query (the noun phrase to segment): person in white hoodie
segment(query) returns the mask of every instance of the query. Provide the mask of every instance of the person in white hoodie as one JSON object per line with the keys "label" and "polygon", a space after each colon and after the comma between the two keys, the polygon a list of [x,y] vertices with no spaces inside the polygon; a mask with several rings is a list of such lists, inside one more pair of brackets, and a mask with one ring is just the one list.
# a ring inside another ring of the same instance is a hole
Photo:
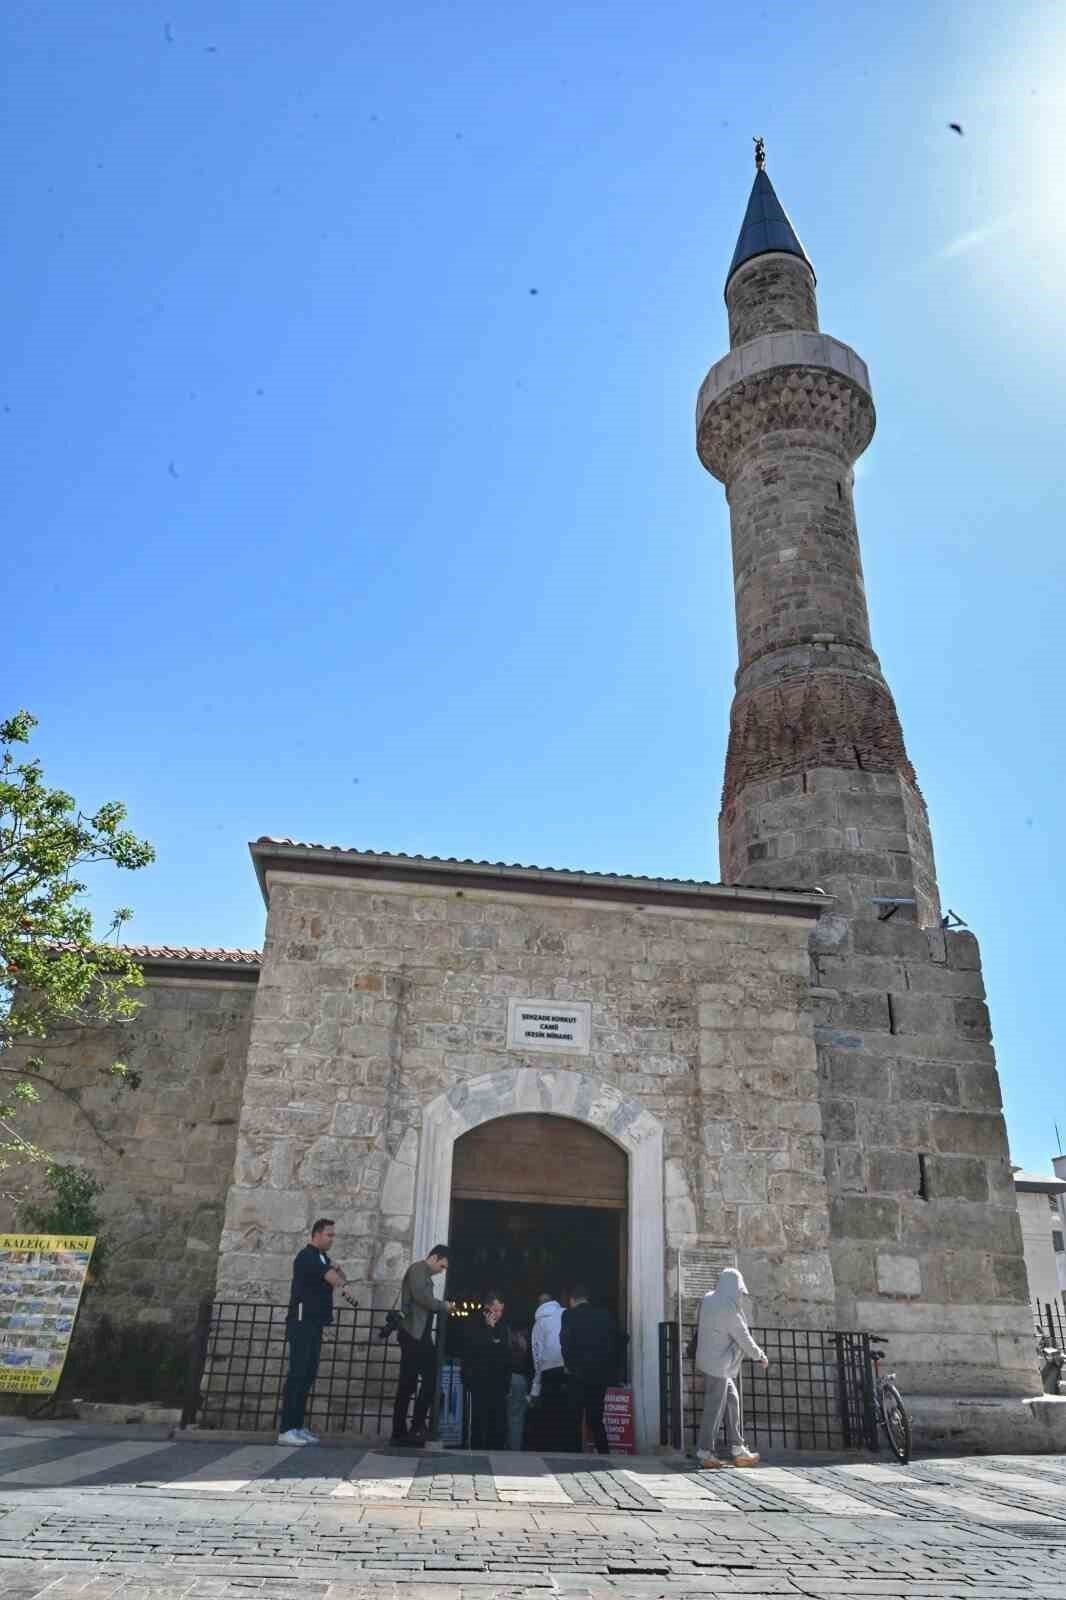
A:
{"label": "person in white hoodie", "polygon": [[749,1294],[742,1276],[734,1267],[722,1271],[716,1288],[704,1296],[700,1306],[695,1345],[695,1366],[704,1376],[704,1407],[697,1448],[698,1465],[704,1469],[722,1468],[727,1464],[715,1455],[715,1445],[724,1414],[727,1440],[734,1466],[753,1467],[760,1457],[746,1447],[740,1429],[740,1406],[736,1380],[745,1358],[759,1362],[765,1371],[768,1367],[768,1358],[753,1338],[740,1307],[740,1297]]}
{"label": "person in white hoodie", "polygon": [[533,1432],[535,1447],[538,1451],[561,1451],[569,1448],[567,1429],[567,1381],[560,1340],[563,1306],[551,1295],[544,1291],[539,1298],[532,1329],[531,1350],[534,1372],[530,1401],[536,1401]]}

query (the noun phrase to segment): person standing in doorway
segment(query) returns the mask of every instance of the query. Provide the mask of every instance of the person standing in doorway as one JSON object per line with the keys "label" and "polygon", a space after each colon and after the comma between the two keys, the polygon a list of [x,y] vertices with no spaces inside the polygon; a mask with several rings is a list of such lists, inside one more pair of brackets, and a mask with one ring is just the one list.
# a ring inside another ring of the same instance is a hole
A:
{"label": "person standing in doorway", "polygon": [[[449,1255],[447,1245],[434,1245],[425,1259],[411,1264],[402,1281],[400,1299],[401,1326],[398,1335],[401,1357],[400,1372],[394,1408],[391,1444],[423,1446],[436,1376],[436,1350],[432,1337],[434,1314],[452,1311],[452,1303],[438,1298],[433,1293],[433,1277],[447,1270]],[[414,1402],[410,1431],[407,1424],[407,1412],[413,1396]]]}
{"label": "person standing in doorway", "polygon": [[758,1362],[766,1372],[769,1360],[753,1338],[740,1306],[740,1298],[748,1293],[743,1277],[737,1269],[727,1268],[722,1271],[716,1288],[704,1296],[700,1306],[695,1345],[695,1366],[704,1376],[704,1406],[697,1447],[697,1459],[701,1469],[721,1468],[728,1465],[715,1454],[718,1434],[724,1415],[727,1445],[734,1466],[751,1467],[759,1462],[759,1454],[748,1449],[741,1434],[739,1397],[736,1381],[745,1358]]}
{"label": "person standing in doorway", "polygon": [[532,1351],[534,1374],[530,1397],[536,1403],[532,1446],[540,1452],[551,1451],[560,1452],[570,1448],[570,1431],[568,1427],[566,1377],[559,1336],[564,1308],[554,1296],[545,1290],[539,1296],[532,1331]]}
{"label": "person standing in doorway", "polygon": [[335,1221],[320,1217],[313,1222],[309,1243],[299,1251],[294,1259],[286,1328],[289,1355],[288,1372],[283,1392],[278,1442],[289,1445],[319,1444],[319,1438],[304,1426],[307,1399],[318,1372],[323,1330],[333,1322],[333,1290],[346,1282],[343,1270],[331,1263],[328,1252],[335,1235]]}
{"label": "person standing in doorway", "polygon": [[532,1377],[532,1366],[528,1336],[523,1330],[512,1328],[510,1334],[510,1371],[507,1407],[507,1420],[508,1424],[507,1447],[510,1451],[520,1452],[523,1447],[530,1385]]}
{"label": "person standing in doorway", "polygon": [[606,1389],[616,1376],[619,1352],[618,1330],[614,1319],[605,1308],[592,1306],[589,1302],[588,1292],[583,1285],[575,1285],[568,1298],[568,1308],[562,1315],[560,1329],[560,1346],[568,1377],[568,1394],[573,1432],[571,1448],[579,1452],[582,1448],[582,1425],[587,1422],[597,1453],[604,1455],[610,1453],[603,1418]]}
{"label": "person standing in doorway", "polygon": [[505,1445],[507,1429],[507,1403],[510,1380],[510,1331],[503,1321],[504,1304],[498,1292],[493,1289],[485,1295],[482,1307],[464,1330],[462,1368],[464,1385],[471,1398],[470,1448],[476,1450],[502,1450]]}

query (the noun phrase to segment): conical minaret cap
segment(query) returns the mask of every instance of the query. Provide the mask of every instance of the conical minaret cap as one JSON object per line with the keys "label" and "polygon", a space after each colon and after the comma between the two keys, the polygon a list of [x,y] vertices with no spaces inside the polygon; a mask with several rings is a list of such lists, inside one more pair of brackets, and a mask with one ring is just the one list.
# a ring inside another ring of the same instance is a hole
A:
{"label": "conical minaret cap", "polygon": [[763,167],[758,167],[735,250],[726,279],[726,286],[739,267],[753,258],[772,252],[791,253],[806,262],[813,275],[813,267]]}

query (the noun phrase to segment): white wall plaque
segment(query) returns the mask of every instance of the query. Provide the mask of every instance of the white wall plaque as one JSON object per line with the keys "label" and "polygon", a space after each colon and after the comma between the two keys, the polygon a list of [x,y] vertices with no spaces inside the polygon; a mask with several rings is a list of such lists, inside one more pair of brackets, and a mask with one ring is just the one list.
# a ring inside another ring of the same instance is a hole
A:
{"label": "white wall plaque", "polygon": [[564,1002],[518,999],[508,1001],[507,1044],[508,1049],[575,1053],[588,1055],[590,1047],[591,1025],[591,1002],[583,1001]]}

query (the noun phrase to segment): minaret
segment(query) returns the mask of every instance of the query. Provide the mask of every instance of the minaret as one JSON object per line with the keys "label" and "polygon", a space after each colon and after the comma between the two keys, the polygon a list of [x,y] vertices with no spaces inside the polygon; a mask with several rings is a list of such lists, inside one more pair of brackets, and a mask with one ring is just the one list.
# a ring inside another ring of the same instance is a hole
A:
{"label": "minaret", "polygon": [[852,349],[819,331],[814,270],[765,172],[762,140],[757,140],[755,181],[725,285],[731,352],[711,368],[697,401],[697,448],[703,465],[725,485],[730,511],[739,655],[719,827],[721,878],[728,884],[823,888],[847,914],[900,915],[926,926],[939,924],[939,903],[926,809],[905,749],[898,713],[872,647],[853,499],[853,464],[873,437],[875,415],[866,365]]}

